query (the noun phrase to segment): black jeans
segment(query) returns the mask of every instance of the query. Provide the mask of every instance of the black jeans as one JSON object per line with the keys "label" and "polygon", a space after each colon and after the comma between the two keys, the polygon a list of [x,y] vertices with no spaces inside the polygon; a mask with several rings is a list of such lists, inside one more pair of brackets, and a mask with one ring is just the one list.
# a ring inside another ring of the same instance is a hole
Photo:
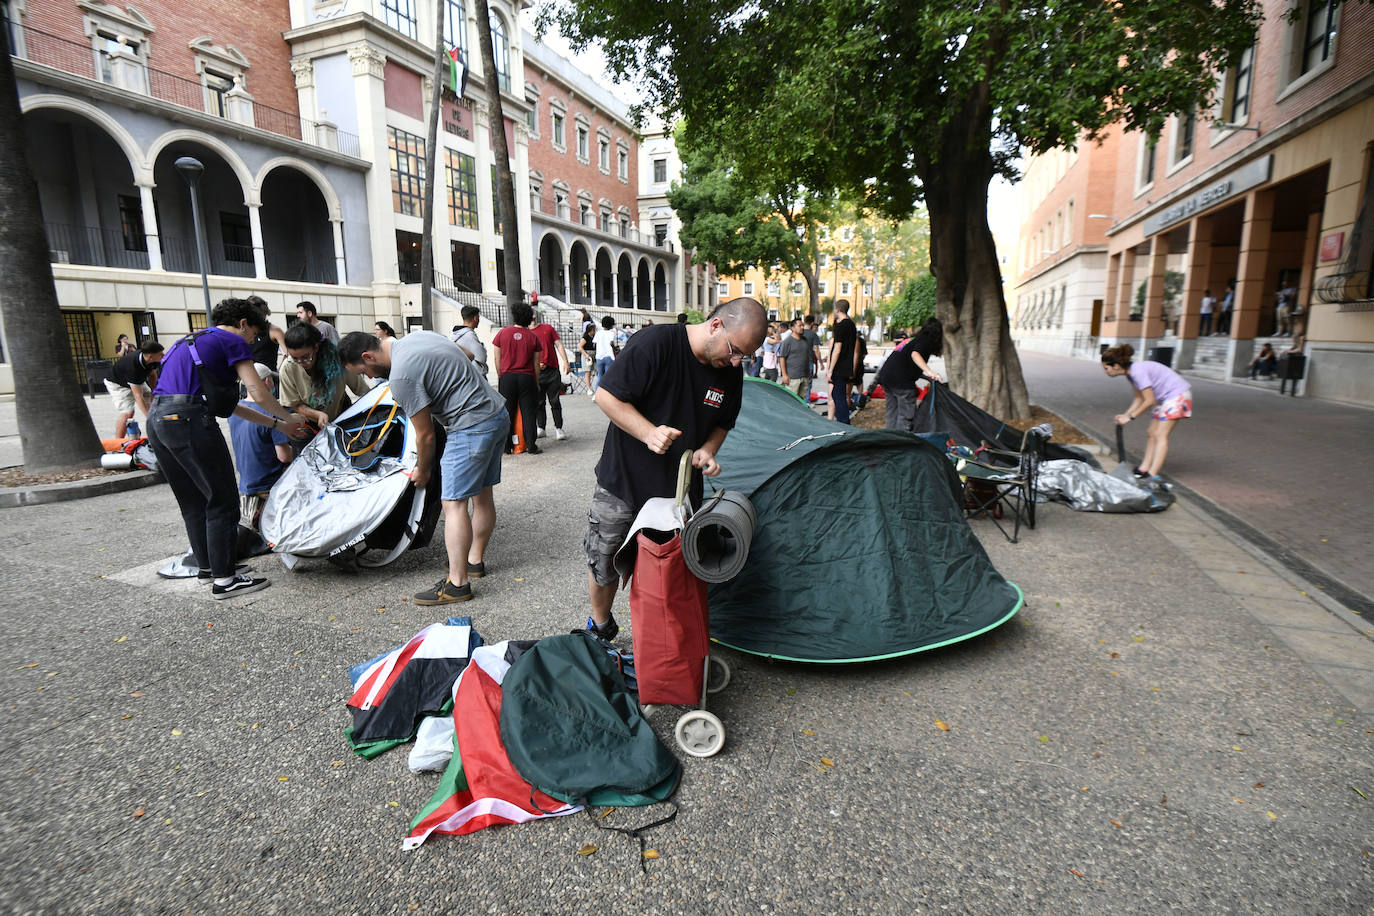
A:
{"label": "black jeans", "polygon": [[[522,434],[527,449],[536,444],[536,419],[538,395],[538,387],[535,377],[531,374],[511,372],[499,375],[498,390],[505,400],[512,432],[516,427],[516,416],[518,408],[522,425]],[[509,441],[506,445],[506,452],[512,451]]]}
{"label": "black jeans", "polygon": [[149,411],[147,433],[161,471],[178,502],[192,551],[200,569],[211,571],[216,578],[227,578],[235,572],[237,531],[240,509],[235,473],[229,450],[217,421],[201,400],[180,396],[154,397]]}
{"label": "black jeans", "polygon": [[537,398],[538,402],[537,413],[537,424],[539,428],[547,428],[546,403],[553,420],[555,428],[561,429],[563,425],[563,416],[560,397],[562,392],[562,376],[557,368],[545,367],[539,376]]}

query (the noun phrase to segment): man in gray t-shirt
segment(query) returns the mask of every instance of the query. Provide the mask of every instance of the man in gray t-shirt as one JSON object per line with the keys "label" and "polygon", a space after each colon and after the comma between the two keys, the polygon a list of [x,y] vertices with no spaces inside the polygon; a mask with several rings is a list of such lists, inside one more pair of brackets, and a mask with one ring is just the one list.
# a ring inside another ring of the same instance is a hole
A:
{"label": "man in gray t-shirt", "polygon": [[809,398],[813,347],[805,336],[803,321],[799,318],[793,320],[788,332],[779,343],[778,357],[781,383],[789,388],[805,401]]}
{"label": "man in gray t-shirt", "polygon": [[510,432],[504,400],[482,377],[472,360],[440,334],[421,330],[398,339],[381,340],[365,332],[351,332],[339,344],[340,359],[349,370],[375,378],[388,379],[393,397],[412,425],[419,455],[410,479],[417,489],[429,484],[436,459],[436,422],[447,431],[443,455],[439,456],[441,496],[445,518],[449,573],[432,588],[413,596],[417,605],[440,605],[469,600],[472,596],[469,579],[485,575],[483,556],[496,522],[493,487],[500,482],[502,456]]}

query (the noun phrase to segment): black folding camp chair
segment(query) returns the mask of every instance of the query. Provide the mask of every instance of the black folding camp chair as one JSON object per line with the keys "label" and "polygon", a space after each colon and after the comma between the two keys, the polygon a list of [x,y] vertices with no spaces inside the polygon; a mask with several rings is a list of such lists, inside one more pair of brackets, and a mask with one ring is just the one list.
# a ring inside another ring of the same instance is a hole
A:
{"label": "black folding camp chair", "polygon": [[[1039,466],[1044,457],[1045,438],[1032,430],[1023,434],[1020,450],[1015,451],[984,446],[977,453],[981,460],[966,460],[961,472],[965,478],[965,511],[967,517],[990,517],[1011,543],[1018,543],[1021,524],[1034,529]],[[1010,533],[1005,525],[1010,522]]]}

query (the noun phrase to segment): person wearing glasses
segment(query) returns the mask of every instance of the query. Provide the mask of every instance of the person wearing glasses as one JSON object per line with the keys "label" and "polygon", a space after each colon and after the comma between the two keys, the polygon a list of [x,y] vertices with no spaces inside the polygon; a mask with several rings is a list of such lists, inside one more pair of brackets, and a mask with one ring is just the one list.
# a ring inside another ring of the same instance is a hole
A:
{"label": "person wearing glasses", "polygon": [[760,347],[766,334],[767,316],[760,302],[744,297],[719,304],[701,324],[656,324],[637,333],[602,377],[594,400],[611,421],[595,471],[596,481],[584,544],[589,566],[588,584],[591,613],[586,628],[601,639],[613,640],[620,629],[610,613],[619,582],[612,559],[626,537],[636,514],[649,498],[671,496],[676,492],[678,465],[684,452],[691,453],[694,472],[689,494],[694,504],[700,505],[704,476],[716,476],[721,470],[715,456],[735,422],[741,405],[743,383],[742,360]]}
{"label": "person wearing glasses", "polygon": [[362,377],[346,369],[341,362],[336,344],[324,338],[318,328],[300,321],[285,332],[285,346],[288,356],[280,366],[280,388],[282,404],[295,410],[321,429],[338,416],[350,402],[345,391],[351,391],[356,395],[366,394],[370,389]]}

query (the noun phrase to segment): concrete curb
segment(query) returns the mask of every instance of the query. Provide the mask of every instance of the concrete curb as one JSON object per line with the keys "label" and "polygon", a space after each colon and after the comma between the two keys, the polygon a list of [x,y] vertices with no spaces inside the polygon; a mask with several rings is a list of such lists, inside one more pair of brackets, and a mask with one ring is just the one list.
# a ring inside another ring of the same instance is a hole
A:
{"label": "concrete curb", "polygon": [[[1303,587],[1316,602],[1364,635],[1370,619],[1374,619],[1374,598],[1365,595],[1310,563],[1210,499],[1171,478],[1170,483],[1176,495],[1183,496],[1222,525],[1242,547],[1255,556],[1289,573],[1288,578]],[[1115,446],[1103,433],[1055,409],[1059,416],[1099,442],[1110,455],[1115,456]],[[1128,458],[1135,460],[1139,457],[1128,453]]]}
{"label": "concrete curb", "polygon": [[156,485],[164,482],[160,472],[151,470],[139,470],[116,476],[24,487],[0,488],[0,509],[48,504],[130,491]]}

